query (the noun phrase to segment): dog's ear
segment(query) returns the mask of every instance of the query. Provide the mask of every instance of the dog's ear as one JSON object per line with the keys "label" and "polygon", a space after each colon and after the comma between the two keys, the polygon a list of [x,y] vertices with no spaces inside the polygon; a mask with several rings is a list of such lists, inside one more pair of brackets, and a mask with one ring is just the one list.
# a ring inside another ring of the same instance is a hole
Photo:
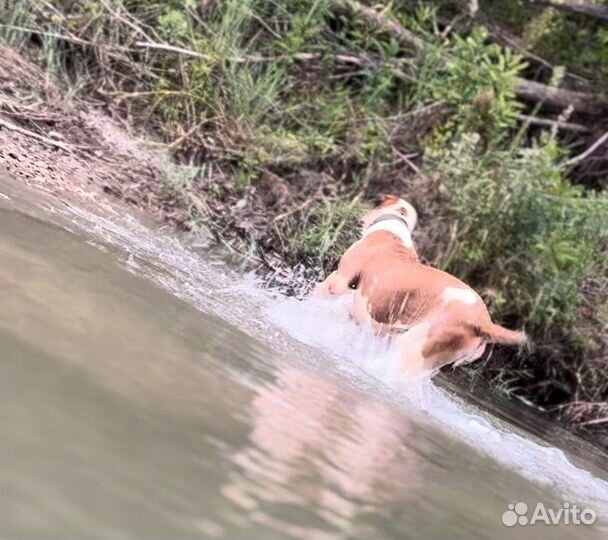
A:
{"label": "dog's ear", "polygon": [[400,200],[400,197],[392,194],[384,197],[382,201],[379,206],[384,207],[392,205],[396,203]]}

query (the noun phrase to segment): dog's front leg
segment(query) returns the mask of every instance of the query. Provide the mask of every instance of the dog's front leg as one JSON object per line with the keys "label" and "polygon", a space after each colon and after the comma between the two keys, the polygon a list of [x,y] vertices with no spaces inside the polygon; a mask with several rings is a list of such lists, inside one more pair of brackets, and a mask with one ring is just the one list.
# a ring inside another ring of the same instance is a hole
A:
{"label": "dog's front leg", "polygon": [[357,242],[347,250],[341,259],[337,270],[332,273],[321,283],[313,290],[313,296],[324,297],[331,297],[343,295],[349,292],[357,286],[361,272],[361,243]]}
{"label": "dog's front leg", "polygon": [[317,285],[313,291],[312,295],[316,297],[329,297],[342,295],[350,291],[349,280],[337,271],[335,271],[327,277],[324,281]]}

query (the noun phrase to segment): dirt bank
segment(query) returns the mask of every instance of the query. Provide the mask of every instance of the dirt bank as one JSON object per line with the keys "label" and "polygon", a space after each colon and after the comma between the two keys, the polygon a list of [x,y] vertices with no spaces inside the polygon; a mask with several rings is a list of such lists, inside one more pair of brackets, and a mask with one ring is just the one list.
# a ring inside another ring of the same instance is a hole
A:
{"label": "dirt bank", "polygon": [[[198,195],[191,191],[186,201],[178,186],[189,174],[189,167],[176,165],[170,158],[168,145],[156,141],[147,134],[133,133],[120,117],[113,115],[114,110],[98,107],[96,103],[73,99],[68,89],[62,87],[23,55],[0,43],[0,164],[29,185],[63,197],[80,196],[90,200],[101,200],[124,203],[142,210],[177,229],[210,233],[248,267],[256,269],[268,282],[293,292],[304,293],[319,276],[320,269],[284,260],[274,244],[285,240],[273,224],[283,221],[324,195],[331,197],[331,180],[307,171],[302,171],[301,186],[290,186],[269,171],[244,197],[234,187],[234,179],[219,171],[211,171],[203,178],[198,178]],[[252,242],[260,248],[252,252],[247,249]]]}
{"label": "dirt bank", "polygon": [[38,68],[18,53],[0,44],[0,163],[9,171],[33,187],[47,191],[59,196],[76,193],[87,198],[106,197],[118,198],[141,208],[161,214],[159,195],[163,180],[166,176],[168,163],[161,154],[148,149],[134,137],[129,135],[114,121],[101,111],[95,110],[82,103],[74,103],[64,89],[58,87]]}

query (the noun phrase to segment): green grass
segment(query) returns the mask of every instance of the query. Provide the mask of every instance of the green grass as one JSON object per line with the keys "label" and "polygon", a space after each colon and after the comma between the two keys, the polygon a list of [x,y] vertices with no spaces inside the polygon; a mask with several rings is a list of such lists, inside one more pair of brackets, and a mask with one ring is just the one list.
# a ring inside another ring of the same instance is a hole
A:
{"label": "green grass", "polygon": [[330,269],[343,254],[345,246],[350,246],[360,238],[360,230],[359,217],[364,211],[358,196],[349,201],[334,203],[323,199],[311,206],[310,210],[306,212],[304,219],[291,220],[280,228],[286,243],[286,251],[295,255],[293,262],[304,262],[311,267],[318,266]]}

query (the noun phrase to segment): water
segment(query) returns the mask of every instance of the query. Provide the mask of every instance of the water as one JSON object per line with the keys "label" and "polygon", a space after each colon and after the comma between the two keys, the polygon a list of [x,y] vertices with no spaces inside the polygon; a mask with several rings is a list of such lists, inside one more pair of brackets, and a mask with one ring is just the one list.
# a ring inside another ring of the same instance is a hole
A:
{"label": "water", "polygon": [[[25,193],[7,178],[0,182],[0,397],[0,536],[7,538],[184,538],[255,538],[510,539],[590,539],[606,537],[608,488],[603,474],[582,461],[577,468],[565,453],[476,409],[428,380],[396,381],[390,367],[391,351],[347,322],[342,303],[298,301],[263,291],[210,256],[197,255],[166,235],[107,209],[86,210]],[[500,519],[508,504],[521,501],[559,509],[565,500],[599,513],[597,525],[504,527]]]}

